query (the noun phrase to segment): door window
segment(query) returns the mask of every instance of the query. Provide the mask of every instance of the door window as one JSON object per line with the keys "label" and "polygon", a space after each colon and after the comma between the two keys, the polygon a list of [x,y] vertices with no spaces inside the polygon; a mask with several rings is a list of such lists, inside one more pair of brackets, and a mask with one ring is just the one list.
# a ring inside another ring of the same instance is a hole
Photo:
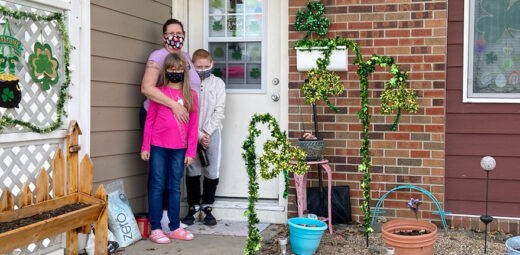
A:
{"label": "door window", "polygon": [[214,69],[213,74],[223,79],[226,84],[227,92],[248,93],[263,92],[263,88],[262,84],[264,69],[263,61],[264,34],[264,23],[263,0],[206,0],[207,17],[205,21],[207,29],[206,38],[208,49],[214,60]]}

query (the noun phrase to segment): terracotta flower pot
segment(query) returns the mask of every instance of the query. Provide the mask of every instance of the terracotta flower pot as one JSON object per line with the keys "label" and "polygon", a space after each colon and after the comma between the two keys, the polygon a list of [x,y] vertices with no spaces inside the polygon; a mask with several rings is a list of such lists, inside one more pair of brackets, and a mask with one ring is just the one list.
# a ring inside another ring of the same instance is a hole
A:
{"label": "terracotta flower pot", "polygon": [[[428,255],[433,254],[433,247],[437,237],[437,226],[429,222],[417,220],[410,220],[405,219],[401,220],[392,220],[382,225],[382,236],[386,246],[395,248],[395,255]],[[395,234],[394,232],[402,230],[406,231],[415,230],[426,230],[424,229],[431,231],[431,233],[417,236],[407,236]]]}

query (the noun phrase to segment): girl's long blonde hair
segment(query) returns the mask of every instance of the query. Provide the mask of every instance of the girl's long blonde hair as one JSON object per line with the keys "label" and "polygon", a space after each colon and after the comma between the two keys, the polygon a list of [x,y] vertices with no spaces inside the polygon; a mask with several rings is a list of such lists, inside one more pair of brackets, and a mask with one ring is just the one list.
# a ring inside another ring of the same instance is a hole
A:
{"label": "girl's long blonde hair", "polygon": [[190,66],[186,59],[181,55],[177,53],[171,53],[165,58],[162,71],[162,75],[163,85],[166,86],[169,81],[166,76],[166,70],[172,68],[179,69],[183,69],[184,75],[184,81],[182,82],[182,86],[184,106],[190,113],[194,108],[192,104],[193,100],[192,95],[192,91],[189,82],[189,70]]}

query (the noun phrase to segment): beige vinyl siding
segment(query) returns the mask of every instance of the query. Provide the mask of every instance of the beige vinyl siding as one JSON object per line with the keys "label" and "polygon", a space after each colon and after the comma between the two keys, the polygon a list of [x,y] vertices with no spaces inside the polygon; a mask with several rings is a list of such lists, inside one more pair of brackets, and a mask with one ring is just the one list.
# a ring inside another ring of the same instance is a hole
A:
{"label": "beige vinyl siding", "polygon": [[139,123],[139,110],[144,99],[140,92],[140,85],[146,61],[151,52],[162,47],[161,36],[162,23],[171,16],[171,0],[91,0],[91,116],[91,156],[95,166],[94,177],[95,184],[106,184],[116,180],[123,180],[126,193],[135,212],[146,211],[147,164],[140,160],[139,154],[142,138]]}

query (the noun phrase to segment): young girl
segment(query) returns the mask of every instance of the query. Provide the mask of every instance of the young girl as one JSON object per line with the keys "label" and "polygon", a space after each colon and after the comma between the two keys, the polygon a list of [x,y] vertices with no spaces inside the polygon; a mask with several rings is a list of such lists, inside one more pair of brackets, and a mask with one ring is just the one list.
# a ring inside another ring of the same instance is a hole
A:
{"label": "young girl", "polygon": [[[189,113],[189,123],[181,123],[174,115],[170,108],[154,101],[150,102],[145,124],[143,140],[141,151],[141,158],[146,161],[150,161],[148,190],[149,215],[152,231],[150,239],[157,243],[169,243],[171,239],[190,240],[194,238],[192,234],[179,227],[180,221],[179,217],[180,209],[180,185],[184,170],[184,164],[188,166],[192,164],[195,156],[198,138],[198,100],[197,93],[189,87],[189,66],[184,57],[176,53],[172,53],[165,58],[162,71],[164,85],[159,88],[163,93],[185,107]],[[167,190],[167,205],[168,217],[170,221],[169,225],[171,232],[165,235],[161,229],[163,192]]]}

